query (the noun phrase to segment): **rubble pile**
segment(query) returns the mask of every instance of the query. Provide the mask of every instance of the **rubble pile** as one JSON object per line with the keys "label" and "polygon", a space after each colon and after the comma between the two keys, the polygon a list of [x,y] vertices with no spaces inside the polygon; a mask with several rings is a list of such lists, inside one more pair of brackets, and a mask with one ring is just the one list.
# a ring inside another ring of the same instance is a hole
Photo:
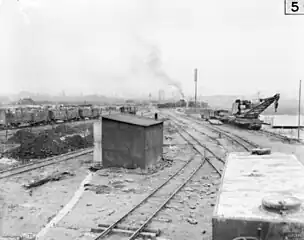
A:
{"label": "rubble pile", "polygon": [[25,130],[20,130],[15,133],[7,142],[14,143],[19,143],[20,147],[11,151],[6,155],[15,159],[20,159],[24,160],[33,159],[41,159],[62,154],[72,151],[89,147],[93,146],[93,136],[91,131],[89,134],[84,134],[77,132],[77,130],[70,126],[62,126],[60,125],[53,129],[44,130],[36,134],[30,132]]}
{"label": "rubble pile", "polygon": [[12,144],[16,143],[17,144],[21,144],[22,142],[26,142],[31,140],[35,138],[35,134],[31,132],[28,130],[20,130],[16,132],[13,136],[9,138],[7,142],[8,144]]}
{"label": "rubble pile", "polygon": [[60,135],[64,135],[77,133],[76,129],[73,128],[73,127],[63,124],[61,124],[57,126],[56,127],[54,130],[55,133]]}

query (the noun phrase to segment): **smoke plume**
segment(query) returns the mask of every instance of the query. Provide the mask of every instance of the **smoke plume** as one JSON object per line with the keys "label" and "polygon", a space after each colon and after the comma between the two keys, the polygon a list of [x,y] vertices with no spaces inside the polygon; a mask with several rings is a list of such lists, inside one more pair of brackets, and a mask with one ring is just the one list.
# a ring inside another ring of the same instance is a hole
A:
{"label": "smoke plume", "polygon": [[183,98],[184,98],[184,96],[180,82],[173,79],[169,76],[163,68],[162,65],[161,56],[161,52],[159,48],[155,45],[151,45],[153,46],[150,46],[148,57],[146,63],[151,73],[156,77],[161,79],[167,83],[168,85],[176,87]]}

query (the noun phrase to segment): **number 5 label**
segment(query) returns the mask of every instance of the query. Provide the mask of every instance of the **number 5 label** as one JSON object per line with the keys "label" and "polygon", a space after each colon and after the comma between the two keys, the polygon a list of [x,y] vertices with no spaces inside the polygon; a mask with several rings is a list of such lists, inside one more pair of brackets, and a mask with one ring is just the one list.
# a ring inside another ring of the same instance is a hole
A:
{"label": "number 5 label", "polygon": [[304,15],[304,0],[284,0],[285,2],[285,15]]}

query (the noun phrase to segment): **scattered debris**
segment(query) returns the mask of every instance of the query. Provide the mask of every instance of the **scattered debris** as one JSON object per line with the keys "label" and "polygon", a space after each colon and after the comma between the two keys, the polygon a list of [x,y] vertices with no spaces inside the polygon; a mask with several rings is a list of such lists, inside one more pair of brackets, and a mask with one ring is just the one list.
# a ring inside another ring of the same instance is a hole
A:
{"label": "scattered debris", "polygon": [[63,179],[67,177],[68,176],[73,176],[76,174],[65,171],[66,172],[64,172],[53,174],[50,176],[45,177],[41,179],[32,181],[32,182],[23,186],[27,189],[29,189],[40,186],[48,182],[53,181],[58,181]]}
{"label": "scattered debris", "polygon": [[86,191],[91,190],[89,191],[93,191],[97,194],[106,194],[110,193],[112,188],[106,185],[100,185],[88,184],[84,184],[85,190]]}
{"label": "scattered debris", "polygon": [[22,234],[19,238],[19,240],[35,240],[36,239],[36,235],[33,233],[26,233]]}
{"label": "scattered debris", "polygon": [[134,182],[134,180],[132,179],[126,179],[123,181],[130,182]]}
{"label": "scattered debris", "polygon": [[109,216],[111,216],[114,212],[115,214],[115,210],[109,210],[107,214]]}
{"label": "scattered debris", "polygon": [[254,172],[250,173],[243,176],[254,177],[262,177],[266,175],[259,173],[252,173]]}
{"label": "scattered debris", "polygon": [[135,193],[136,193],[136,190],[133,188],[126,188],[121,190],[124,192],[128,193],[132,193],[130,192]]}
{"label": "scattered debris", "polygon": [[165,140],[167,140],[171,141],[173,138],[171,136],[165,135]]}
{"label": "scattered debris", "polygon": [[260,149],[258,148],[256,149],[252,149],[251,154],[256,155],[266,155],[271,154],[271,149],[267,148]]}
{"label": "scattered debris", "polygon": [[187,222],[193,225],[195,225],[199,222],[191,217],[189,218],[187,218]]}
{"label": "scattered debris", "polygon": [[170,219],[159,217],[161,218],[154,219],[157,221],[169,223],[173,221]]}
{"label": "scattered debris", "polygon": [[[97,163],[89,167],[89,170],[93,172],[99,171],[99,170],[103,169],[103,167],[101,163]],[[105,175],[108,176],[108,175],[109,174]],[[100,173],[99,175],[101,176]]]}
{"label": "scattered debris", "polygon": [[109,173],[105,172],[101,172],[103,173],[98,173],[99,176],[104,176],[105,177],[109,176]]}
{"label": "scattered debris", "polygon": [[193,192],[195,190],[191,188],[189,188],[191,187],[187,187],[183,190]]}
{"label": "scattered debris", "polygon": [[177,207],[178,206],[166,205],[166,208],[173,209],[178,210],[176,211],[181,211],[181,208]]}
{"label": "scattered debris", "polygon": [[114,181],[109,181],[109,185],[110,184],[115,188],[121,188],[125,187],[124,181],[122,180],[116,180]]}

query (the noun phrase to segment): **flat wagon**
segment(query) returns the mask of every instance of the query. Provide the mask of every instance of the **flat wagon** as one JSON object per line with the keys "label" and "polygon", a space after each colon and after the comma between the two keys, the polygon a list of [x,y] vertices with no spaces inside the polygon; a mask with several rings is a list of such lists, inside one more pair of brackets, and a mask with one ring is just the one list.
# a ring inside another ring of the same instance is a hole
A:
{"label": "flat wagon", "polygon": [[222,177],[222,181],[213,215],[212,222],[213,240],[271,240],[304,239],[304,167],[295,156],[281,153],[274,153],[267,155],[253,155],[249,153],[230,153],[227,157],[225,169]]}

